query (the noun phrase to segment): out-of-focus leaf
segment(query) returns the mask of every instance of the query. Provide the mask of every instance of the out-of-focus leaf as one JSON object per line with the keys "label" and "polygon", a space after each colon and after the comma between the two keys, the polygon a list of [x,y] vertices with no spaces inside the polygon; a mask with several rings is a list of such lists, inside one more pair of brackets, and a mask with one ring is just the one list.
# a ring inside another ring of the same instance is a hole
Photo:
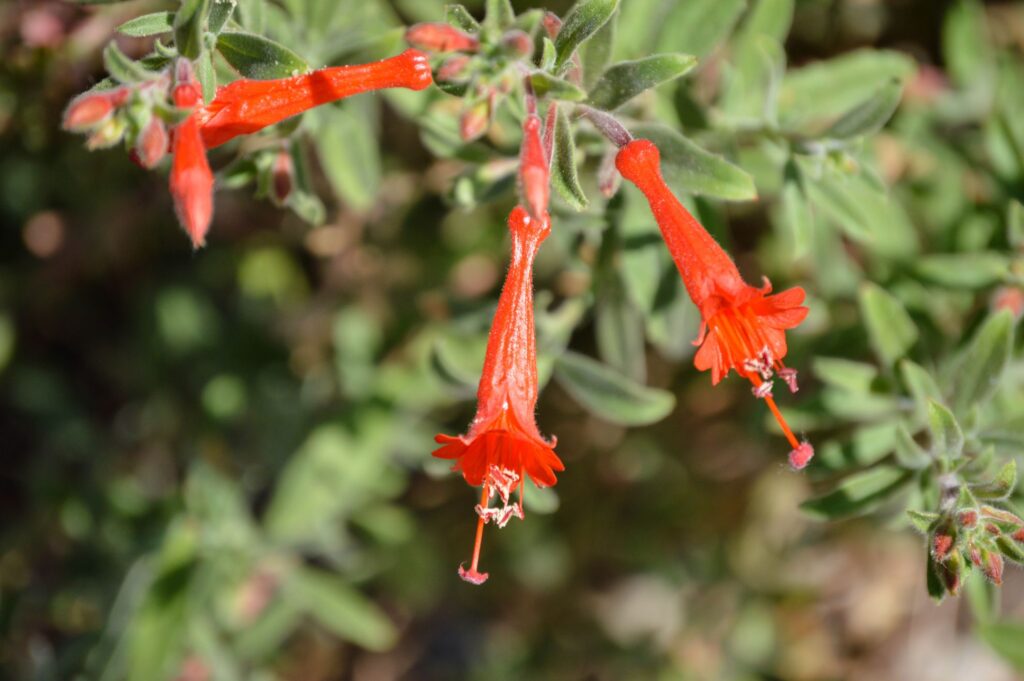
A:
{"label": "out-of-focus leaf", "polygon": [[894,80],[882,86],[865,100],[839,118],[823,135],[835,139],[846,139],[873,134],[882,128],[892,116],[898,107],[902,96],[903,84],[898,80]]}
{"label": "out-of-focus leaf", "polygon": [[104,66],[111,77],[121,83],[137,83],[151,78],[153,73],[144,68],[140,63],[130,59],[120,50],[115,42],[110,42],[103,51]]}
{"label": "out-of-focus leaf", "polygon": [[595,330],[598,351],[603,361],[633,380],[640,382],[646,381],[646,362],[644,342],[644,317],[630,302],[626,297],[615,273],[608,273],[603,277],[609,280],[601,285],[597,293],[594,312]]}
{"label": "out-of-focus leaf", "polygon": [[582,211],[588,206],[589,202],[579,182],[576,161],[576,151],[572,127],[564,110],[559,108],[556,115],[552,164],[552,184],[564,200],[577,211]]}
{"label": "out-of-focus leaf", "polygon": [[648,89],[682,76],[696,66],[696,58],[690,55],[678,54],[661,54],[634,61],[621,62],[610,67],[602,76],[590,93],[589,100],[593,106],[607,110],[614,110]]}
{"label": "out-of-focus leaf", "polygon": [[746,0],[689,0],[685,2],[678,2],[661,23],[660,33],[661,37],[657,45],[658,51],[675,52],[684,52],[702,58],[722,42],[731,31],[746,5]]}
{"label": "out-of-focus leaf", "polygon": [[462,4],[450,4],[445,6],[446,21],[453,26],[462,30],[469,32],[478,32],[481,26],[468,10]]}
{"label": "out-of-focus leaf", "polygon": [[583,82],[584,88],[590,91],[605,71],[612,57],[619,14],[616,13],[594,36],[585,43],[580,51],[583,74]]}
{"label": "out-of-focus leaf", "polygon": [[861,287],[859,298],[861,313],[871,341],[872,347],[885,365],[891,366],[905,354],[916,341],[918,337],[918,331],[903,305],[893,296],[873,283],[865,282]]}
{"label": "out-of-focus leaf", "polygon": [[605,25],[618,7],[619,0],[579,0],[573,7],[565,19],[555,41],[556,53],[555,69],[559,69],[567,64],[578,47],[584,43]]}
{"label": "out-of-focus leaf", "polygon": [[492,30],[500,30],[508,27],[515,21],[515,13],[510,0],[486,0],[485,11],[484,26]]}
{"label": "out-of-focus leaf", "polygon": [[16,334],[15,327],[9,316],[0,311],[0,375],[7,366],[14,353],[16,338]]}
{"label": "out-of-focus leaf", "polygon": [[342,639],[374,651],[386,650],[392,646],[397,636],[394,626],[377,606],[336,575],[312,568],[303,567],[296,569],[288,578],[288,593],[307,612],[323,626]]}
{"label": "out-of-focus leaf", "polygon": [[964,443],[964,436],[961,428],[952,412],[942,404],[931,400],[928,406],[929,426],[931,435],[933,452],[937,455],[955,458],[961,454]]}
{"label": "out-of-focus leaf", "polygon": [[272,79],[289,77],[307,72],[310,68],[305,61],[287,47],[261,36],[249,33],[232,31],[224,31],[217,38],[217,49],[227,62],[244,77],[255,79]]}
{"label": "out-of-focus leaf", "polygon": [[635,382],[614,370],[587,357],[570,351],[565,353],[556,360],[554,378],[577,402],[596,415],[609,422],[624,425],[645,425],[659,421],[671,412],[675,403],[674,395],[666,391],[648,387]]}
{"label": "out-of-focus leaf", "polygon": [[213,65],[212,53],[208,51],[204,51],[202,55],[195,61],[196,72],[196,76],[200,83],[202,91],[203,100],[207,102],[211,101],[216,95],[217,83],[216,72]]}
{"label": "out-of-focus leaf", "polygon": [[1024,205],[1017,201],[1011,199],[1009,203],[1007,217],[1007,238],[1011,248],[1020,249],[1024,248]]}
{"label": "out-of-focus leaf", "polygon": [[636,137],[649,139],[657,145],[661,153],[662,169],[668,181],[688,193],[712,196],[729,200],[741,201],[754,199],[757,195],[752,178],[744,171],[723,158],[701,148],[671,128],[655,124],[640,124],[633,126],[632,131]]}
{"label": "out-of-focus leaf", "polygon": [[927,411],[929,403],[933,401],[943,403],[943,397],[942,392],[932,374],[922,367],[909,359],[902,359],[899,364],[899,368],[903,383],[914,399],[917,405],[917,413],[922,415]]}
{"label": "out-of-focus leaf", "polygon": [[586,92],[576,85],[566,80],[538,70],[531,73],[531,83],[537,95],[541,97],[550,97],[561,100],[570,101],[582,101],[586,99]]}
{"label": "out-of-focus leaf", "polygon": [[140,16],[125,22],[117,27],[117,31],[125,35],[133,37],[145,37],[170,32],[174,27],[174,12],[156,12]]}
{"label": "out-of-focus leaf", "polygon": [[798,166],[790,160],[785,166],[783,186],[780,197],[781,206],[779,219],[783,221],[783,230],[790,235],[793,247],[793,257],[798,257],[806,253],[811,242],[812,232],[815,228],[810,202],[803,187],[803,182]]}
{"label": "out-of-focus leaf", "polygon": [[926,512],[910,509],[907,513],[912,523],[917,530],[923,534],[929,532],[933,523],[941,517],[938,513],[930,512]]}
{"label": "out-of-focus leaf", "polygon": [[927,551],[926,570],[926,581],[928,594],[935,602],[939,602],[943,601],[946,595],[946,590],[940,579],[938,572],[938,566],[934,559],[931,551]]}
{"label": "out-of-focus leaf", "polygon": [[325,112],[326,119],[318,132],[318,150],[325,173],[340,197],[356,210],[364,212],[375,204],[382,176],[382,165],[376,131],[370,121],[376,117],[377,106],[371,99],[333,108]]}
{"label": "out-of-focus leaf", "polygon": [[1015,489],[1017,480],[1017,467],[1016,460],[1010,458],[1002,467],[993,479],[987,483],[972,486],[971,491],[977,498],[985,500],[998,500],[1007,498]]}
{"label": "out-of-focus leaf", "polygon": [[964,581],[964,595],[969,605],[976,622],[981,625],[993,622],[998,615],[1000,599],[1000,589],[986,578],[981,570],[971,570]]}
{"label": "out-of-focus leaf", "polygon": [[989,286],[1002,280],[1010,274],[1010,260],[1005,254],[994,252],[973,252],[968,253],[924,255],[915,261],[915,269],[918,274],[932,282],[952,288],[977,289]]}
{"label": "out-of-focus leaf", "polygon": [[985,11],[983,5],[975,0],[957,0],[947,12],[942,29],[942,44],[944,63],[953,81],[962,88],[982,87],[988,88],[993,85],[995,73],[995,64],[992,38],[986,29]]}
{"label": "out-of-focus leaf", "polygon": [[759,120],[766,119],[771,125],[775,123],[777,94],[785,69],[786,55],[782,47],[789,30],[794,10],[794,0],[757,0],[733,39],[732,68],[727,71],[726,89],[721,101],[721,108],[730,118]]}
{"label": "out-of-focus leaf", "polygon": [[865,100],[893,79],[902,82],[914,72],[914,63],[906,56],[896,52],[880,50],[859,50],[832,59],[791,70],[784,78],[779,100],[779,113],[782,124],[793,129],[803,129],[813,121],[833,118],[841,115]]}
{"label": "out-of-focus leaf", "polygon": [[994,650],[1017,670],[1024,672],[1024,633],[1024,623],[1005,622],[984,625],[978,628],[979,636]]}
{"label": "out-of-focus leaf", "polygon": [[200,55],[203,49],[202,39],[205,28],[208,0],[183,0],[174,18],[174,27],[175,46],[181,55],[190,59],[195,59]]}
{"label": "out-of-focus leaf", "polygon": [[955,377],[955,387],[953,398],[957,411],[965,411],[975,405],[983,405],[991,396],[997,387],[1010,358],[1013,341],[1013,318],[1009,311],[1002,311],[990,316],[977,332],[959,360]]}
{"label": "out-of-focus leaf", "polygon": [[825,495],[802,503],[800,507],[813,516],[825,519],[834,519],[868,512],[897,492],[911,479],[909,474],[899,468],[890,466],[878,466],[869,470],[852,475],[844,479],[835,490]]}
{"label": "out-of-focus leaf", "polygon": [[870,393],[872,384],[878,374],[877,368],[872,365],[839,358],[817,357],[813,360],[813,372],[820,379],[826,383],[850,392],[864,394]]}

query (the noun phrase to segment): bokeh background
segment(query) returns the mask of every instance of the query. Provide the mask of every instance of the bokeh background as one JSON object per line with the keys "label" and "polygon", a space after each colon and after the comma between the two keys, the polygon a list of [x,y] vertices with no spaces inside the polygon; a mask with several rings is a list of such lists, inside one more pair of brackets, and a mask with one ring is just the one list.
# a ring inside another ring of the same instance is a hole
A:
{"label": "bokeh background", "polygon": [[[504,216],[515,199],[509,182],[485,185],[442,128],[414,115],[415,95],[364,96],[312,116],[309,190],[322,199],[289,212],[253,196],[252,187],[221,190],[208,247],[195,253],[175,222],[163,172],[144,173],[119,149],[93,153],[59,127],[65,102],[103,77],[100,52],[119,23],[168,3],[137,1],[93,7],[42,0],[7,0],[0,10],[0,678],[117,681],[477,679],[863,679],[1012,681],[1016,628],[1003,633],[1005,658],[977,634],[984,588],[936,606],[925,592],[924,538],[907,528],[899,499],[889,511],[832,523],[809,517],[798,508],[835,467],[795,475],[784,465],[785,441],[767,428],[762,407],[736,379],[715,388],[691,367],[696,315],[683,301],[648,316],[618,301],[635,285],[607,274],[653,261],[607,247],[628,221],[654,225],[633,193],[579,216],[559,203],[554,236],[537,262],[543,363],[564,349],[601,358],[646,388],[587,401],[565,375],[547,384],[538,411],[542,432],[556,435],[567,469],[554,490],[527,490],[527,520],[485,535],[486,586],[474,589],[455,576],[471,547],[476,493],[429,456],[434,432],[461,433],[471,417],[482,346],[505,264]],[[900,257],[861,247],[841,229],[809,251],[783,228],[758,156],[731,150],[767,197],[758,203],[703,200],[698,209],[750,277],[771,273],[778,288],[800,282],[811,293],[812,317],[793,337],[790,363],[807,377],[803,391],[782,401],[817,443],[871,419],[860,410],[839,423],[809,366],[819,354],[870,361],[871,349],[857,316],[856,289],[863,279],[892,283],[921,251],[969,252],[1002,248],[1006,200],[1024,197],[1020,89],[990,86],[996,77],[1023,82],[1024,8],[1018,2],[957,3],[932,0],[799,0],[784,48],[791,68],[864,48],[895,50],[908,58],[903,103],[891,125],[863,148],[922,248]],[[710,127],[706,115],[739,13],[709,42],[665,19],[686,2],[623,1],[617,51],[624,59],[662,50],[702,53],[700,71],[642,101],[642,114],[697,133]],[[345,0],[324,24],[303,23],[300,2],[267,3],[265,29],[316,63],[341,63],[397,47],[395,26],[443,17],[440,1]],[[927,320],[926,354],[954,348],[987,307],[996,280],[915,284],[901,289],[915,317]],[[1024,575],[1009,568],[999,598],[1005,620],[1024,620]],[[144,55],[148,41],[120,38],[126,53]],[[214,168],[229,168],[235,150],[213,154]],[[640,426],[669,400],[668,416]]]}

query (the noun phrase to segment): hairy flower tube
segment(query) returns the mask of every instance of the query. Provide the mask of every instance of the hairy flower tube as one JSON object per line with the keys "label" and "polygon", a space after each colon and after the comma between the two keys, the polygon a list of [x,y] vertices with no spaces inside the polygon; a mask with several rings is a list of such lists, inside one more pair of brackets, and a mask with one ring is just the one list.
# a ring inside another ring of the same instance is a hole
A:
{"label": "hairy flower tube", "polygon": [[[484,526],[491,521],[503,528],[512,517],[523,517],[522,505],[523,485],[527,475],[539,487],[553,486],[556,482],[555,472],[564,470],[564,466],[554,451],[556,440],[546,441],[539,432],[534,415],[538,394],[532,272],[533,262],[541,244],[550,232],[550,218],[545,214],[542,219],[533,219],[525,209],[517,205],[507,219],[512,241],[511,261],[488,339],[485,359],[477,395],[477,412],[466,435],[456,437],[440,434],[435,439],[440,446],[432,456],[455,461],[453,470],[461,472],[468,484],[482,487],[480,502],[476,507],[478,519],[471,565],[468,570],[460,566],[458,575],[468,582],[481,585],[489,575],[478,571]],[[517,501],[511,498],[516,487],[519,491]]]}
{"label": "hairy flower tube", "polygon": [[[179,220],[189,236],[195,248],[203,246],[212,219],[213,205],[214,177],[209,165],[200,133],[197,115],[194,111],[173,130],[172,152],[173,156],[169,186]],[[201,104],[202,100],[198,83],[195,79],[189,61],[181,59],[176,69],[176,82],[172,95],[175,106],[185,109],[192,109]]]}
{"label": "hairy flower tube", "polygon": [[406,88],[420,91],[432,83],[431,69],[426,54],[411,48],[400,55],[369,64],[329,67],[289,78],[270,80],[240,79],[218,89],[215,98],[199,114],[203,140],[207,148],[217,147],[240,135],[251,134],[320,105],[369,91],[387,88]]}
{"label": "hairy flower tube", "polygon": [[785,366],[782,361],[787,352],[785,330],[799,326],[809,311],[802,305],[805,295],[802,288],[795,287],[771,296],[771,285],[766,278],[762,287],[752,287],[743,280],[734,262],[694,217],[682,205],[665,183],[660,170],[660,152],[650,140],[637,139],[627,142],[617,153],[616,166],[621,174],[644,193],[689,294],[703,317],[694,364],[698,370],[711,370],[714,385],[732,370],[752,383],[754,396],[764,399],[792,447],[788,460],[795,469],[802,469],[815,454],[810,443],[798,441],[783,417],[772,396],[773,380],[776,376],[784,381],[793,393],[797,390],[796,371]]}

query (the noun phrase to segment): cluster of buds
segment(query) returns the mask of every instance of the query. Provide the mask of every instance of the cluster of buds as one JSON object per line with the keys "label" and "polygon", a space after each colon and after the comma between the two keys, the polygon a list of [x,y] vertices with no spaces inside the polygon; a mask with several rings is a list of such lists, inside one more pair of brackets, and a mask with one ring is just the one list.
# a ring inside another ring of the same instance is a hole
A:
{"label": "cluster of buds", "polygon": [[981,570],[987,579],[997,586],[1003,582],[1004,558],[1017,563],[1024,563],[1024,520],[1012,512],[989,505],[969,506],[944,514],[916,514],[920,519],[931,520],[928,533],[931,556],[935,574],[945,593],[957,596],[968,571],[973,567]]}

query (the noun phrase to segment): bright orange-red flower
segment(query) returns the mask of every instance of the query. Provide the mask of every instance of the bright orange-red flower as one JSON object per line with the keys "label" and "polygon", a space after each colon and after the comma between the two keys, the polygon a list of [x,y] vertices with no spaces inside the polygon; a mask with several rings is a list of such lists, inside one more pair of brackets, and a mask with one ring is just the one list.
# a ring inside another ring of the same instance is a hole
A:
{"label": "bright orange-red flower", "polygon": [[215,98],[199,114],[203,140],[208,149],[217,147],[240,135],[253,133],[320,105],[372,90],[400,87],[421,91],[433,82],[427,55],[415,49],[410,49],[397,56],[369,64],[330,67],[288,78],[269,80],[240,79],[218,89]]}
{"label": "bright orange-red flower", "polygon": [[[532,265],[539,247],[550,232],[550,219],[545,213],[543,220],[534,219],[518,205],[509,216],[508,224],[512,239],[512,258],[490,332],[478,393],[477,413],[466,435],[456,437],[440,434],[434,439],[442,446],[433,452],[434,457],[456,460],[452,470],[460,471],[471,486],[482,485],[481,501],[475,510],[479,516],[471,567],[467,570],[460,566],[459,575],[473,584],[482,584],[489,575],[478,570],[484,525],[492,520],[501,528],[513,517],[523,518],[522,505],[523,484],[527,475],[539,488],[556,484],[555,472],[564,470],[564,466],[554,451],[556,440],[546,441],[539,432],[534,415],[538,393],[533,301]],[[517,487],[519,491],[518,500],[510,498]]]}
{"label": "bright orange-red flower", "polygon": [[[169,185],[177,214],[182,225],[190,237],[195,248],[202,247],[212,219],[214,178],[207,160],[206,151],[201,138],[196,112],[174,128],[172,147],[173,158]],[[177,82],[173,91],[173,99],[176,106],[187,109],[197,107],[202,101],[197,82],[194,78],[189,61],[180,60],[177,70]]]}
{"label": "bright orange-red flower", "polygon": [[700,346],[695,358],[695,366],[700,370],[711,369],[713,385],[717,383],[732,370],[752,382],[754,395],[765,400],[793,448],[789,457],[794,468],[803,468],[813,456],[811,444],[797,440],[776,405],[771,393],[774,376],[782,379],[793,393],[797,391],[796,372],[781,363],[787,352],[785,331],[800,325],[809,310],[801,305],[805,296],[803,288],[795,287],[770,296],[771,286],[766,278],[761,288],[749,286],[742,278],[734,262],[669,190],[660,172],[660,153],[652,141],[639,139],[628,142],[617,152],[616,165],[623,177],[635,184],[645,195],[690,296],[702,314],[702,326],[695,344]]}

